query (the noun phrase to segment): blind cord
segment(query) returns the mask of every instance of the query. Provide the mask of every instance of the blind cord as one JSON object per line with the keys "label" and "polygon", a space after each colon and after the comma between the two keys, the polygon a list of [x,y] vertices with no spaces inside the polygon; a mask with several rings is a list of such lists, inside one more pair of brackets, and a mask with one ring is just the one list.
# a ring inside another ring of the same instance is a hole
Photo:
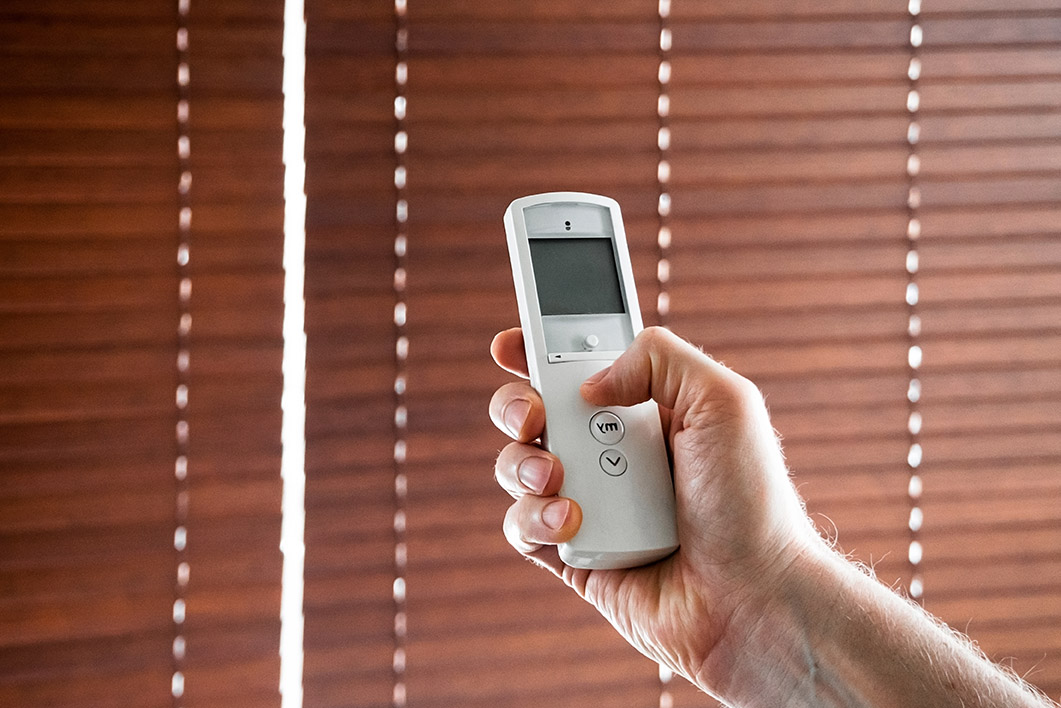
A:
{"label": "blind cord", "polygon": [[408,142],[405,128],[408,36],[406,17],[406,0],[395,0],[394,9],[395,33],[394,112],[394,159],[395,227],[393,291],[395,304],[393,317],[395,345],[394,416],[393,424],[394,436],[394,569],[393,592],[394,615],[392,669],[393,675],[392,704],[394,708],[404,708],[406,704],[406,593],[405,580],[407,563],[406,526],[407,481],[405,462],[408,410],[406,404],[407,363],[409,342],[406,332],[406,273],[408,202],[406,198],[406,173],[405,154]]}
{"label": "blind cord", "polygon": [[669,121],[670,100],[668,91],[671,75],[670,56],[672,37],[669,21],[672,0],[659,0],[658,8],[659,22],[657,124],[657,143],[658,155],[657,172],[658,200],[657,207],[658,221],[657,244],[657,282],[658,288],[656,310],[659,324],[666,325],[670,307],[669,296],[667,288],[670,277],[670,264],[668,256],[671,240],[669,220],[672,199],[669,191],[670,173],[669,151],[671,140]]}
{"label": "blind cord", "polygon": [[920,533],[923,521],[923,514],[920,504],[923,485],[920,469],[924,455],[921,442],[922,414],[920,409],[921,385],[919,373],[923,363],[923,352],[920,344],[921,324],[918,281],[919,261],[918,243],[921,235],[920,209],[921,195],[919,179],[921,164],[919,152],[921,95],[919,89],[921,70],[920,50],[923,38],[920,22],[921,0],[908,0],[908,10],[910,21],[907,108],[909,119],[906,136],[908,147],[906,173],[908,190],[905,269],[907,276],[905,299],[908,317],[907,335],[908,343],[907,355],[908,381],[907,395],[908,415],[907,429],[909,445],[906,463],[908,471],[909,530],[908,560],[910,571],[909,596],[919,602],[923,602],[924,582],[921,567],[923,552]]}
{"label": "blind cord", "polygon": [[192,211],[190,198],[192,178],[190,162],[189,107],[190,70],[188,60],[189,33],[187,28],[191,0],[178,0],[176,22],[177,99],[178,215],[177,273],[178,279],[178,311],[175,410],[176,415],[175,506],[174,546],[176,566],[176,575],[174,587],[171,696],[174,708],[180,708],[185,690],[185,673],[186,640],[184,633],[186,610],[186,594],[190,576],[187,548],[189,504],[188,458],[190,429],[187,413],[189,396],[190,364],[191,302],[192,284],[190,266],[191,227]]}
{"label": "blind cord", "polygon": [[[671,9],[671,0],[659,0],[658,7],[659,29],[658,63],[657,134],[658,164],[656,177],[658,190],[657,214],[658,218],[657,245],[657,293],[656,308],[657,320],[660,325],[667,325],[670,306],[668,287],[670,272],[669,250],[671,242],[671,232],[669,226],[671,199],[669,191],[670,173],[669,153],[671,138],[669,124],[669,111],[670,105],[668,89],[671,77],[670,53],[672,44],[672,37],[669,20]],[[659,708],[673,708],[674,700],[669,688],[674,672],[661,664],[659,668]]]}

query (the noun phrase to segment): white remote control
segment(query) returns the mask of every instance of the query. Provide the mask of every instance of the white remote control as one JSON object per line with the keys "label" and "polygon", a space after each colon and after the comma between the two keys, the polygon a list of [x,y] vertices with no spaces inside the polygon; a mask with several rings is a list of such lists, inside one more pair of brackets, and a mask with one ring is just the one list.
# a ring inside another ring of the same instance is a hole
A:
{"label": "white remote control", "polygon": [[610,198],[584,193],[556,192],[515,199],[505,212],[504,219],[531,384],[543,396],[547,424],[541,443],[564,464],[565,475],[561,495],[575,500],[583,509],[582,527],[572,540],[559,546],[561,559],[573,568],[631,568],[664,558],[678,547],[673,483],[656,403],[649,401],[629,407],[596,408],[582,398],[578,389],[584,380],[612,363],[630,344],[643,327],[619,204]]}

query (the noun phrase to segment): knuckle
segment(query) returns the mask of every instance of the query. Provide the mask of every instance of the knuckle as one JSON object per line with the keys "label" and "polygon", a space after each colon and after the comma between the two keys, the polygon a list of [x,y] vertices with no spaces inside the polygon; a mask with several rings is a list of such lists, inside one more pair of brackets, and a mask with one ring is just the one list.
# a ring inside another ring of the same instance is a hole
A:
{"label": "knuckle", "polygon": [[657,325],[653,325],[645,328],[638,336],[644,346],[650,349],[657,348],[669,340],[671,335],[669,331],[662,327]]}
{"label": "knuckle", "polygon": [[511,505],[506,513],[503,525],[504,534],[509,544],[522,554],[527,554],[539,549],[540,545],[527,540],[523,532],[522,523],[523,514],[521,509],[522,504],[518,501]]}

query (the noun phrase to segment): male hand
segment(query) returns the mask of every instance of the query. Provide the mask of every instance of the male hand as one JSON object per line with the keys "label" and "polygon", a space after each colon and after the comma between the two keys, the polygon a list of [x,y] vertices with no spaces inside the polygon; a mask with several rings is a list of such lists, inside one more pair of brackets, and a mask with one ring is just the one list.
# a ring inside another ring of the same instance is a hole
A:
{"label": "male hand", "polygon": [[[639,651],[705,688],[717,686],[725,677],[712,675],[726,660],[707,661],[724,643],[734,644],[721,654],[732,657],[741,638],[726,634],[738,612],[743,616],[765,609],[794,557],[813,544],[822,544],[809,522],[791,482],[760,392],[754,385],[663,328],[650,328],[609,368],[582,384],[581,395],[594,406],[627,406],[651,399],[658,403],[673,463],[680,549],[665,560],[640,568],[620,570],[580,570],[562,564],[555,546],[574,537],[582,519],[577,503],[557,496],[565,474],[559,460],[533,442],[543,433],[546,413],[540,397],[526,381],[507,383],[494,394],[490,406],[491,419],[515,440],[501,451],[494,470],[498,483],[516,499],[504,520],[506,538],[518,551],[553,572],[598,610]],[[527,368],[522,331],[514,328],[496,335],[490,351],[500,367],[526,378]]]}

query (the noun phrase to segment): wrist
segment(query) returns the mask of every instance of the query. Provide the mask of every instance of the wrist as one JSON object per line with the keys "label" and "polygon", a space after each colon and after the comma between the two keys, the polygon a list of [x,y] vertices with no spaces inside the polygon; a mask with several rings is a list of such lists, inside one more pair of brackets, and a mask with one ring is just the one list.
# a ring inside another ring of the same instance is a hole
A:
{"label": "wrist", "polygon": [[799,547],[774,590],[739,605],[731,616],[725,632],[697,679],[701,686],[730,704],[744,706],[906,706],[914,699],[921,705],[957,707],[974,704],[986,707],[1043,706],[1050,704],[1014,678],[1001,671],[951,631],[840,556],[819,539]]}
{"label": "wrist", "polygon": [[741,596],[736,595],[722,636],[696,677],[696,684],[732,705],[751,706],[774,706],[786,704],[802,692],[801,683],[814,678],[816,660],[808,645],[808,630],[826,625],[840,599],[842,583],[838,575],[849,568],[838,568],[837,564],[845,564],[815,531],[808,534],[798,534],[785,546],[783,557],[771,573],[765,573],[760,581],[744,583],[750,589]]}

